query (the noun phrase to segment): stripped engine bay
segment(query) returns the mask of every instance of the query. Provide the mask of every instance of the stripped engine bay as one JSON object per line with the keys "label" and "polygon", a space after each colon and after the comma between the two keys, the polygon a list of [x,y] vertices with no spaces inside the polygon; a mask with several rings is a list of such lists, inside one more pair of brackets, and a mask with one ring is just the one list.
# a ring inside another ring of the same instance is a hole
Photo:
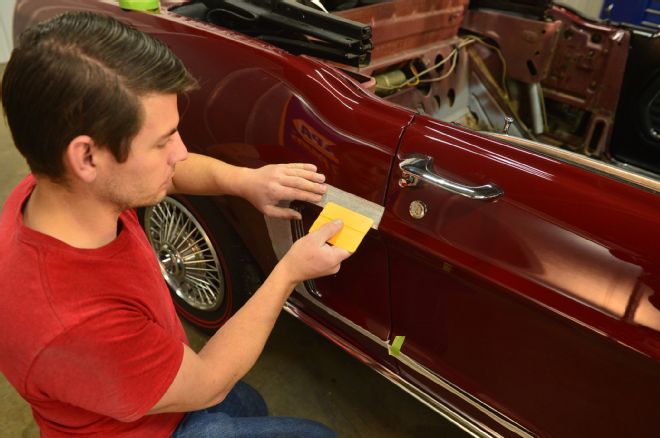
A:
{"label": "stripped engine bay", "polygon": [[[205,10],[196,13],[198,18],[251,35],[296,54],[304,54],[323,59],[359,82],[364,89],[392,102],[439,120],[490,133],[506,133],[512,137],[544,143],[632,169],[656,178],[660,168],[660,82],[660,68],[643,68],[647,77],[643,83],[625,72],[660,48],[658,36],[587,19],[567,7],[554,5],[548,0],[393,0],[303,0],[206,0],[197,4]],[[623,107],[620,101],[624,89],[639,96],[629,98]],[[633,46],[641,47],[633,52],[638,59],[631,59]]]}

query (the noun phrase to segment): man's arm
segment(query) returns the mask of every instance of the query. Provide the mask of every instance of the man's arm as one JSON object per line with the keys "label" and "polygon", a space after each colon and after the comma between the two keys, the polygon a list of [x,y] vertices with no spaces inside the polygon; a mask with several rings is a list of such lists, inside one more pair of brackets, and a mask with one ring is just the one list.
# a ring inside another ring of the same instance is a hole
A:
{"label": "man's arm", "polygon": [[292,209],[278,207],[278,203],[283,200],[297,200],[311,202],[319,202],[326,189],[324,175],[317,173],[315,165],[299,163],[269,165],[256,169],[234,166],[206,156],[190,153],[186,159],[176,165],[176,170],[169,193],[181,193],[197,195],[233,195],[245,198],[263,213],[273,217],[300,219],[300,214]]}
{"label": "man's arm", "polygon": [[261,352],[285,301],[296,285],[304,280],[335,273],[339,270],[341,262],[350,255],[347,251],[324,243],[341,229],[341,223],[332,222],[296,242],[257,291],[235,315],[227,321],[198,354],[185,346],[183,361],[173,382],[158,403],[150,410],[150,414],[166,412],[185,412],[202,409],[216,404],[224,398],[239,379],[243,377],[254,364]]}

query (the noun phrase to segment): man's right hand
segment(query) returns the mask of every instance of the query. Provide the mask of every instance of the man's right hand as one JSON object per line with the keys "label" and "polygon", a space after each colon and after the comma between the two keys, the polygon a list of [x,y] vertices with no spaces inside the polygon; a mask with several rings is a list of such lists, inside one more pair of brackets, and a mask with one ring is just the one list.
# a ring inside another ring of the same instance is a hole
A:
{"label": "man's right hand", "polygon": [[259,356],[285,301],[297,284],[305,280],[332,274],[338,272],[341,262],[351,255],[348,251],[325,243],[342,228],[342,222],[332,222],[321,227],[316,231],[300,239],[295,243],[252,297],[223,325],[197,355],[185,344],[182,363],[173,381],[163,396],[148,413],[181,412],[203,409],[217,404],[228,394],[234,384],[248,372]]}
{"label": "man's right hand", "polygon": [[303,281],[337,273],[339,271],[341,262],[352,254],[339,247],[331,246],[325,242],[339,232],[343,226],[342,221],[334,221],[324,225],[317,230],[296,241],[280,262],[280,266],[294,285]]}

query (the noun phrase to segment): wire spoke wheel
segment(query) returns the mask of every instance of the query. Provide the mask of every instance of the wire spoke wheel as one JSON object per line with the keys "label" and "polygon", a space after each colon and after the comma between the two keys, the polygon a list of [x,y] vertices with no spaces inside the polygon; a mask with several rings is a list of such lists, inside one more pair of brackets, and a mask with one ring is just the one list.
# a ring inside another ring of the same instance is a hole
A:
{"label": "wire spoke wheel", "polygon": [[221,306],[225,297],[226,284],[219,258],[206,232],[202,226],[184,205],[172,198],[167,197],[157,205],[145,208],[144,223],[147,237],[158,258],[162,273],[170,289],[182,300],[194,309],[208,312],[216,310]]}

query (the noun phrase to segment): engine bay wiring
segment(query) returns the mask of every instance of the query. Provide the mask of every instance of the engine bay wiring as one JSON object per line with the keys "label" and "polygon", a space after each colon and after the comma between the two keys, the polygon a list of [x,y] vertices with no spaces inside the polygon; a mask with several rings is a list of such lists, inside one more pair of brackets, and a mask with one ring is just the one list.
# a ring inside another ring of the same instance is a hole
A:
{"label": "engine bay wiring", "polygon": [[[464,48],[475,43],[488,47],[496,52],[502,65],[502,71],[501,86],[504,93],[507,94],[506,82],[507,66],[506,61],[499,47],[489,43],[485,42],[483,38],[470,35],[462,38],[455,48],[453,48],[449,55],[433,65],[419,72],[413,60],[410,62],[408,67],[413,76],[400,83],[395,86],[380,85],[379,89],[390,91],[398,91],[405,87],[415,87],[422,83],[430,83],[442,81],[452,75],[456,69],[459,53]],[[440,76],[432,78],[423,78],[424,76],[448,63],[451,62],[449,69]]]}

